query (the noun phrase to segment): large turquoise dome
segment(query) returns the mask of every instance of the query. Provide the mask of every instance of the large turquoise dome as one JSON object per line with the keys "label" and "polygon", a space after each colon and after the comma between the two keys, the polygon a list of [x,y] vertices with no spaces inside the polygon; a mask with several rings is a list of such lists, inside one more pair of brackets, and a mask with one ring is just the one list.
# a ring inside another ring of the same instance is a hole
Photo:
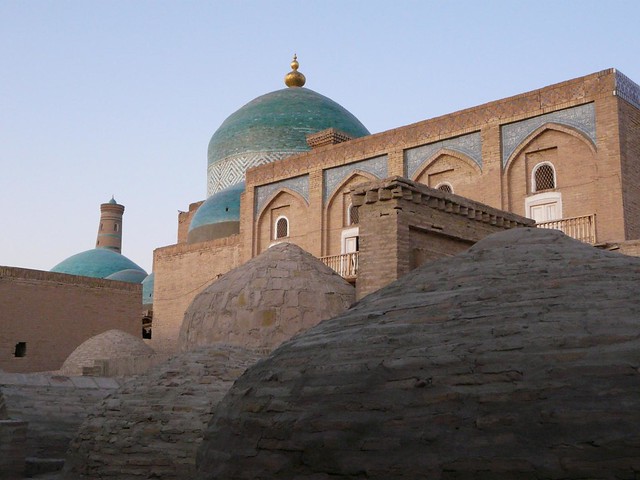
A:
{"label": "large turquoise dome", "polygon": [[336,102],[310,89],[298,87],[293,87],[275,91],[258,97],[245,105],[226,119],[211,138],[208,149],[208,196],[244,180],[244,174],[247,169],[262,164],[277,160],[309,150],[305,136],[333,127],[355,138],[369,135],[369,131],[356,117]]}
{"label": "large turquoise dome", "polygon": [[74,255],[64,260],[52,268],[51,271],[55,272],[99,278],[104,278],[121,271],[132,269],[137,270],[146,274],[142,268],[126,257],[114,251],[103,248],[95,248]]}

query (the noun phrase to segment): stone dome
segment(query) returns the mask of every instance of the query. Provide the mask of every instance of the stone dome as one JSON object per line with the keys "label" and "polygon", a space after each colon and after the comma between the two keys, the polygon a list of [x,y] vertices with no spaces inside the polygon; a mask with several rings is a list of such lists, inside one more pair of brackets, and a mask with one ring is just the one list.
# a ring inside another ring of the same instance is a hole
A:
{"label": "stone dome", "polygon": [[7,420],[8,418],[8,414],[6,405],[4,397],[1,390],[0,391],[0,420]]}
{"label": "stone dome", "polygon": [[88,339],[77,347],[67,358],[60,369],[60,373],[64,375],[75,376],[83,375],[83,367],[93,367],[96,360],[126,357],[131,357],[154,354],[154,350],[150,347],[141,339],[121,330],[112,329],[92,337]]}
{"label": "stone dome", "polygon": [[227,478],[366,479],[413,478],[472,478],[632,478],[640,469],[640,340],[639,333],[640,305],[640,259],[598,250],[553,230],[515,229],[489,236],[461,255],[427,264],[369,296],[338,317],[323,322],[286,343],[240,377],[217,408],[198,454],[199,479]]}
{"label": "stone dome", "polygon": [[296,245],[288,243],[282,243],[273,246],[261,254],[219,278],[197,295],[186,311],[179,335],[179,344],[182,351],[214,343],[222,343],[263,350],[271,350],[286,340],[323,320],[339,314],[349,307],[355,298],[355,289],[341,277],[319,260]]}
{"label": "stone dome", "polygon": [[121,281],[131,283],[141,283],[148,275],[144,271],[136,269],[125,269],[114,273],[104,278],[110,280]]}
{"label": "stone dome", "polygon": [[52,268],[50,272],[54,272],[100,278],[104,278],[112,274],[123,270],[134,269],[146,273],[142,268],[123,255],[114,251],[104,248],[95,248],[74,255],[64,260]]}
{"label": "stone dome", "polygon": [[299,87],[292,87],[279,90],[263,95],[249,102],[227,118],[212,136],[208,148],[208,196],[244,180],[244,173],[248,168],[280,159],[309,150],[306,140],[306,135],[330,128],[334,128],[344,132],[353,138],[369,135],[369,131],[357,118],[336,102],[310,89]]}
{"label": "stone dome", "polygon": [[245,184],[241,182],[216,193],[208,198],[205,202],[200,205],[190,222],[187,241],[190,243],[195,243],[229,236],[239,232],[240,206],[240,196],[244,192]]}
{"label": "stone dome", "polygon": [[207,424],[216,405],[239,375],[259,358],[257,354],[238,347],[211,346],[176,356],[146,373],[132,378],[123,386],[100,402],[80,427],[68,450],[62,478],[72,480],[80,478],[95,479],[134,479],[161,478],[165,480],[193,478],[195,473],[195,456]]}

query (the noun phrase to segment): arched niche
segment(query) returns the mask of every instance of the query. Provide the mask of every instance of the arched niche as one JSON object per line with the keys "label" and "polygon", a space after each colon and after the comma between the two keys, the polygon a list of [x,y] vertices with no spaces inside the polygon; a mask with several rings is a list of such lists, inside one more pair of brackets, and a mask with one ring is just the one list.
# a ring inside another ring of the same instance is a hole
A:
{"label": "arched niche", "polygon": [[420,167],[416,171],[412,180],[421,183],[435,189],[439,185],[448,184],[456,194],[472,198],[477,197],[477,186],[478,180],[482,172],[477,163],[467,156],[459,152],[448,149],[441,149],[432,156],[424,161]]}
{"label": "arched niche", "polygon": [[[539,209],[541,204],[557,202],[555,206],[551,205],[549,209],[557,219],[594,214],[599,203],[595,189],[598,173],[596,147],[588,136],[577,130],[564,125],[550,123],[542,126],[530,134],[514,151],[507,161],[503,175],[503,180],[506,193],[506,209],[515,213],[533,218],[532,208]],[[537,191],[534,182],[534,170],[542,165],[548,165],[554,170],[553,189]]]}
{"label": "arched niche", "polygon": [[[311,228],[308,221],[308,204],[300,194],[289,189],[283,188],[274,193],[259,213],[256,222],[256,255],[267,249],[270,245],[284,241],[290,241],[310,251],[307,242],[307,237]],[[278,220],[286,218],[288,231],[286,237],[277,237]]]}
{"label": "arched niche", "polygon": [[[325,255],[337,255],[343,253],[344,247],[343,243],[344,241],[343,231],[349,229],[357,229],[358,227],[351,224],[349,209],[351,205],[349,190],[358,184],[375,180],[378,180],[375,176],[367,172],[356,170],[343,180],[334,190],[329,197],[325,209],[325,226],[324,233]],[[354,230],[354,236],[358,231]]]}

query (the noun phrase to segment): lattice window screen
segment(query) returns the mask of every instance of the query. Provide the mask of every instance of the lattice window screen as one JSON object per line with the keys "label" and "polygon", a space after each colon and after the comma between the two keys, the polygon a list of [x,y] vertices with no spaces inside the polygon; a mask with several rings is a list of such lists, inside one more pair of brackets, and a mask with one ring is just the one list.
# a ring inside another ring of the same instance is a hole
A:
{"label": "lattice window screen", "polygon": [[276,237],[277,239],[282,238],[284,238],[288,236],[288,220],[285,218],[281,218],[277,220],[276,227]]}
{"label": "lattice window screen", "polygon": [[535,185],[534,191],[539,191],[553,189],[555,188],[555,181],[554,170],[552,166],[548,164],[544,164],[539,166],[536,170],[534,175]]}

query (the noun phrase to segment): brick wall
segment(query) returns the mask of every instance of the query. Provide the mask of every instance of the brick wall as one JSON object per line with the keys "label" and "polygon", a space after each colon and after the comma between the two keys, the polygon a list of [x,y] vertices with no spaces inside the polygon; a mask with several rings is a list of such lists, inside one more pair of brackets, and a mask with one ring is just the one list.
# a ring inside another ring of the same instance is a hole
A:
{"label": "brick wall", "polygon": [[179,212],[178,217],[178,226],[177,243],[186,243],[187,241],[189,227],[192,219],[200,205],[205,202],[203,199],[202,201],[191,203],[189,206],[189,210],[185,212]]}
{"label": "brick wall", "polygon": [[353,204],[360,206],[360,237],[359,270],[356,285],[356,298],[359,299],[399,278],[427,261],[459,253],[487,235],[510,228],[532,225],[533,221],[455,195],[432,189],[400,177],[395,177],[387,180],[359,185],[351,192]]}
{"label": "brick wall", "polygon": [[[408,149],[473,133],[480,133],[482,166],[459,152],[444,149],[422,165],[411,178],[432,187],[442,182],[451,183],[455,193],[496,208],[522,215],[530,213],[525,211],[525,198],[531,195],[530,182],[531,171],[538,161],[550,161],[544,157],[553,154],[557,169],[558,185],[555,190],[563,195],[562,218],[596,214],[598,241],[623,240],[625,236],[623,214],[633,216],[634,201],[628,201],[624,213],[622,208],[620,158],[618,135],[618,99],[612,93],[615,88],[615,73],[612,69],[600,72],[508,98],[347,142],[322,147],[276,162],[250,169],[247,173],[246,203],[242,207],[241,233],[255,236],[253,213],[253,188],[304,174],[309,174],[309,206],[300,218],[292,217],[292,224],[301,222],[313,226],[315,239],[304,238],[311,252],[318,256],[339,253],[340,231],[338,214],[332,211],[330,203],[324,204],[322,194],[322,172],[327,169],[387,154],[387,175],[407,175],[403,168],[403,158]],[[503,168],[501,132],[503,126],[542,115],[590,103],[594,104],[596,127],[596,145],[575,129],[561,125],[546,126],[522,141],[507,166]],[[255,240],[247,241],[242,253],[245,259],[262,251]],[[629,193],[629,197],[639,199],[639,195]]]}
{"label": "brick wall", "polygon": [[[76,347],[89,338],[110,329],[119,329],[141,338],[141,286],[135,284],[11,267],[0,267],[0,323],[2,327],[0,338],[0,369],[9,372],[28,372],[57,370]],[[16,347],[20,342],[26,344],[26,354],[22,357],[15,357]]]}
{"label": "brick wall", "polygon": [[174,352],[185,311],[197,294],[218,277],[240,264],[240,250],[239,235],[229,237],[195,244],[179,244],[154,250],[154,313],[152,329],[152,337],[148,344],[158,352]]}
{"label": "brick wall", "polygon": [[625,222],[625,239],[632,239],[640,238],[640,110],[623,100],[618,100],[618,106],[620,130],[620,158],[622,165],[623,206]]}
{"label": "brick wall", "polygon": [[42,374],[32,374],[28,375],[0,373],[0,387],[5,398],[10,418],[28,422],[26,434],[26,456],[40,458],[64,458],[68,446],[78,428],[86,416],[96,403],[120,386],[121,380],[111,378],[89,377],[71,377]]}

